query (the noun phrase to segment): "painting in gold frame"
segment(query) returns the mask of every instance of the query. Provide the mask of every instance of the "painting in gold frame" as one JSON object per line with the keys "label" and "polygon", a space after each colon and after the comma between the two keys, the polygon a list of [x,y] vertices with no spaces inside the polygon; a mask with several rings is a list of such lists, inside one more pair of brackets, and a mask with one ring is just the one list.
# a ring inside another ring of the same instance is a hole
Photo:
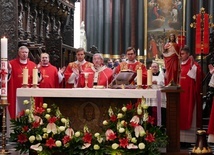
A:
{"label": "painting in gold frame", "polygon": [[144,6],[145,12],[144,16],[145,22],[145,28],[144,49],[147,49],[147,58],[150,59],[161,58],[163,50],[163,46],[167,43],[169,34],[174,33],[176,36],[181,35],[185,35],[185,14],[186,0],[144,0]]}

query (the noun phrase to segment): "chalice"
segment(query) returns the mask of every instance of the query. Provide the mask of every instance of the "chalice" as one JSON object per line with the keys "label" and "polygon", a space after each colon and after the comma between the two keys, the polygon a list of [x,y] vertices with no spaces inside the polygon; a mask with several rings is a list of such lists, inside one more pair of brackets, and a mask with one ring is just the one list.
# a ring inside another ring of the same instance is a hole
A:
{"label": "chalice", "polygon": [[85,83],[85,88],[88,88],[88,81],[89,73],[84,73]]}

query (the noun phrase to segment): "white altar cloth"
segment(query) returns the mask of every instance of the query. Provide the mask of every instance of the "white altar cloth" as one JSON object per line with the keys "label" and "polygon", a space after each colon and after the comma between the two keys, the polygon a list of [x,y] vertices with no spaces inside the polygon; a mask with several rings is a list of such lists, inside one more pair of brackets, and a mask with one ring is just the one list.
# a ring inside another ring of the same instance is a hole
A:
{"label": "white altar cloth", "polygon": [[[55,98],[53,97],[60,98],[128,98],[142,98],[143,95],[147,100],[147,104],[150,106],[157,106],[157,125],[161,126],[161,101],[162,103],[161,94],[161,90],[155,89],[104,89],[84,88],[75,88],[71,89],[61,88],[57,89],[43,88],[18,88],[17,91],[16,111],[16,115],[17,115],[23,110],[30,107],[26,107],[26,105],[23,105],[23,101],[27,99],[28,101],[30,97],[50,97]],[[7,126],[10,126],[10,119],[8,114],[7,117]],[[9,127],[7,131],[7,137],[11,131]]]}

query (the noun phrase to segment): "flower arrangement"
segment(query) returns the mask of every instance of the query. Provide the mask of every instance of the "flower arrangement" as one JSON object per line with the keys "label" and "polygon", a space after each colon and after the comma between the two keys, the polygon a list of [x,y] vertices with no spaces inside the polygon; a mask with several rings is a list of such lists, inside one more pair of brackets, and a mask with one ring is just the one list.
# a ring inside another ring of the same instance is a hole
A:
{"label": "flower arrangement", "polygon": [[[103,142],[99,133],[92,135],[86,126],[83,131],[78,131],[74,132],[74,130],[70,127],[69,123],[69,119],[66,119],[61,113],[59,109],[55,104],[50,107],[44,102],[42,107],[34,107],[34,100],[32,97],[30,101],[24,100],[23,104],[27,105],[31,103],[31,108],[24,110],[18,115],[16,119],[11,119],[11,128],[13,132],[10,135],[10,141],[17,142],[15,147],[18,152],[19,150],[21,154],[26,153],[31,150],[37,154],[42,155],[50,155],[55,153],[59,154],[74,155],[88,154],[90,154],[93,150],[92,154],[99,153],[102,149],[101,150],[97,144]],[[92,140],[95,145],[96,146],[92,146]]]}
{"label": "flower arrangement", "polygon": [[115,109],[114,112],[110,106],[108,111],[109,115],[109,119],[104,121],[105,129],[106,130],[105,134],[106,138],[105,139],[106,149],[108,153],[120,155],[132,155],[143,154],[156,155],[160,154],[159,147],[165,147],[167,144],[167,137],[164,129],[160,127],[154,125],[154,119],[149,115],[147,111],[148,107],[146,103],[146,99],[142,97],[141,103],[137,103],[134,105],[131,103],[125,105],[120,109]]}
{"label": "flower arrangement", "polygon": [[160,153],[158,149],[160,147],[165,147],[167,143],[167,137],[164,130],[160,127],[154,126],[154,119],[149,116],[147,110],[146,100],[142,97],[142,102],[134,105],[131,103],[125,105],[120,109],[116,109],[114,110],[110,107],[108,111],[109,115],[108,119],[103,121],[104,128],[104,132],[92,134],[86,125],[83,130],[74,132],[69,123],[70,121],[62,115],[58,107],[53,104],[50,108],[45,102],[42,107],[34,107],[34,100],[32,97],[30,101],[26,100],[22,103],[27,105],[31,103],[31,108],[23,110],[16,118],[11,120],[11,127],[13,132],[10,135],[10,141],[16,142],[15,148],[21,153],[26,153],[31,150],[39,155],[65,154],[68,155],[104,155],[109,154],[126,155],[126,154],[130,155],[143,154],[141,153],[158,155]]}

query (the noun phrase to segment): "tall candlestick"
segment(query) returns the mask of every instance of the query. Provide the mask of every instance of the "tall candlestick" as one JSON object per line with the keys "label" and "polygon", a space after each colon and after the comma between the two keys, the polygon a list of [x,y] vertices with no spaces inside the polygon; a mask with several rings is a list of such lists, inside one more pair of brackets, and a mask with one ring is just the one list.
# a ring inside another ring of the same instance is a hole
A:
{"label": "tall candlestick", "polygon": [[23,85],[28,85],[28,70],[29,69],[25,68],[23,70]]}
{"label": "tall candlestick", "polygon": [[146,58],[147,53],[146,49],[144,49],[144,55]]}
{"label": "tall candlestick", "polygon": [[149,69],[147,71],[147,85],[150,86],[152,85],[152,71],[153,70]]}
{"label": "tall candlestick", "polygon": [[37,85],[38,83],[38,70],[39,69],[35,68],[33,70],[33,85]]}
{"label": "tall candlestick", "polygon": [[4,38],[1,38],[1,58],[7,58],[8,56],[7,52],[8,50],[7,51],[8,47],[8,39],[6,37],[2,37]]}
{"label": "tall candlestick", "polygon": [[137,52],[137,56],[140,56],[140,49],[138,49]]}
{"label": "tall candlestick", "polygon": [[138,70],[137,68],[137,86],[141,86],[142,84],[142,71],[141,66]]}

